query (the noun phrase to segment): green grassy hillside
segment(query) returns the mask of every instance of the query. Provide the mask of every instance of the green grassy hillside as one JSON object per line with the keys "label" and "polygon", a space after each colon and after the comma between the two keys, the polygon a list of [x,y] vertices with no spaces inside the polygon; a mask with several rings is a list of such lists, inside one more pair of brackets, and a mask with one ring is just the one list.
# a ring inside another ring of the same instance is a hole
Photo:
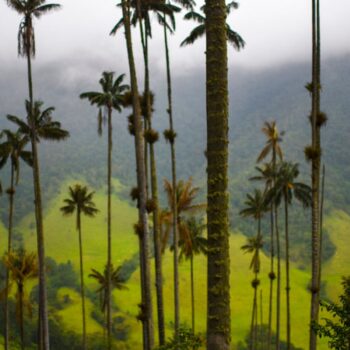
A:
{"label": "green grassy hillside", "polygon": [[[249,328],[253,293],[250,283],[253,276],[248,268],[251,257],[240,250],[245,241],[243,234],[235,233],[230,237],[231,261],[232,315],[232,337],[233,343],[243,340]],[[61,187],[59,196],[50,203],[45,216],[46,254],[59,262],[71,260],[77,271],[79,267],[78,260],[78,243],[74,218],[63,218],[59,210],[67,193],[68,185],[76,182],[66,181]],[[350,216],[342,211],[332,211],[325,221],[325,226],[333,243],[337,248],[336,253],[331,260],[326,263],[323,269],[327,296],[334,300],[340,292],[340,277],[347,273],[350,265],[350,256],[347,251],[350,244],[350,236],[348,232],[350,225]],[[85,274],[88,288],[93,292],[97,286],[87,276],[92,267],[101,270],[106,260],[106,219],[104,214],[106,205],[105,190],[100,190],[95,195],[96,205],[101,211],[95,219],[83,219]],[[121,264],[124,260],[132,257],[138,250],[137,238],[133,232],[132,226],[137,216],[136,210],[126,202],[118,199],[117,192],[121,190],[119,182],[114,181],[115,189],[113,199],[113,260],[115,265]],[[292,289],[291,293],[292,313],[292,341],[297,346],[306,348],[308,338],[309,302],[310,298],[307,288],[310,277],[308,271],[303,271],[292,265],[291,277]],[[122,316],[129,332],[128,346],[133,349],[141,349],[141,324],[135,319],[139,311],[137,305],[140,301],[140,279],[139,270],[135,270],[128,282],[128,291],[114,291],[114,300],[118,308],[113,316]],[[196,326],[198,331],[204,332],[206,321],[206,257],[198,256],[195,261]],[[79,293],[70,289],[62,288],[57,295],[62,299],[68,294],[70,302],[58,314],[62,317],[64,325],[69,329],[81,333]],[[173,316],[172,267],[172,257],[169,251],[164,256],[164,289],[166,322],[169,336],[171,333]],[[189,262],[183,261],[180,266],[180,294],[182,310],[181,320],[190,326],[190,277]],[[27,216],[18,224],[17,231],[23,233],[26,249],[36,250],[36,239],[33,228],[33,217]],[[264,305],[263,312],[264,322],[267,323],[268,309],[268,278],[269,262],[267,256],[262,256],[261,285]],[[90,316],[93,309],[98,307],[89,299],[86,304],[89,315],[87,328],[89,333],[102,332],[102,326]],[[6,240],[6,228],[1,225],[0,245],[4,247]],[[282,298],[282,320],[284,323],[285,307],[284,292]],[[327,349],[324,341],[319,349]],[[282,281],[284,281],[284,264],[283,269]],[[286,336],[282,330],[282,337]]]}

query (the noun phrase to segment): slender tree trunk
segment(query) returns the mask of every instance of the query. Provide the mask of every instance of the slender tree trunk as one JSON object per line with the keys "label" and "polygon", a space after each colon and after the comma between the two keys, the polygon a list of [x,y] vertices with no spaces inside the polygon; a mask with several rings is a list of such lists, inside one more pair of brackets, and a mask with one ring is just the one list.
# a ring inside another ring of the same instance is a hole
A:
{"label": "slender tree trunk", "polygon": [[278,223],[278,209],[276,205],[275,206],[275,227],[276,237],[277,259],[277,292],[276,313],[276,350],[280,350],[280,319],[281,289],[281,264],[280,243],[280,239]]}
{"label": "slender tree trunk", "polygon": [[321,284],[323,257],[323,223],[324,199],[325,179],[325,165],[323,165],[322,170],[322,176],[321,191],[320,210],[320,254],[319,281],[319,285],[321,288]]}
{"label": "slender tree trunk", "polygon": [[84,278],[83,257],[82,235],[81,226],[81,213],[79,208],[77,211],[77,224],[79,240],[79,244],[80,266],[80,287],[81,291],[82,311],[82,323],[83,339],[82,337],[83,349],[85,350],[87,349],[86,336],[86,322],[85,301],[85,297]]}
{"label": "slender tree trunk", "polygon": [[[252,350],[256,350],[257,343],[256,342],[256,329],[255,324],[257,309],[257,285],[253,286],[254,290],[253,305],[251,322],[250,333],[250,338],[249,349]],[[255,274],[255,280],[257,280],[257,274]]]}
{"label": "slender tree trunk", "polygon": [[289,229],[288,220],[289,222],[288,204],[286,194],[285,195],[284,201],[285,209],[285,243],[286,265],[286,309],[287,315],[286,313],[287,319],[286,327],[287,329],[287,350],[290,350],[291,346],[291,321],[290,298],[290,278],[289,255]]}
{"label": "slender tree trunk", "polygon": [[[163,293],[162,261],[161,256],[160,230],[159,223],[159,212],[158,189],[158,185],[155,154],[154,147],[154,142],[149,142],[150,154],[151,187],[152,199],[154,205],[153,218],[154,243],[155,265],[156,288],[157,302],[158,328],[159,344],[162,345],[165,343],[165,331],[164,316]],[[145,123],[147,123],[146,130],[152,130],[152,112],[150,90],[149,65],[148,54],[148,37],[146,32],[145,35],[143,45],[143,49],[145,68],[145,88],[146,108]],[[147,152],[145,152],[145,163],[146,165],[145,170],[147,173]],[[141,37],[143,37],[142,25],[142,21],[140,21]],[[147,143],[145,146],[145,150],[147,150]],[[146,184],[147,182],[147,175],[146,177]]]}
{"label": "slender tree trunk", "polygon": [[[320,211],[319,196],[321,148],[320,145],[320,127],[316,121],[320,111],[320,31],[319,8],[319,0],[312,0],[312,109],[311,113],[312,135],[312,145],[315,155],[312,159],[311,172],[312,202],[312,223],[311,227],[312,239],[312,270],[311,293],[311,307],[310,324],[318,321],[319,310],[320,274]],[[315,350],[317,347],[317,335],[313,328],[314,327],[310,327],[310,350]]]}
{"label": "slender tree trunk", "polygon": [[260,293],[260,325],[259,340],[260,348],[263,349],[264,349],[264,345],[263,330],[263,293],[261,288]]}
{"label": "slender tree trunk", "polygon": [[23,350],[25,349],[24,340],[24,319],[23,315],[24,311],[23,304],[23,290],[24,286],[20,284],[18,287],[19,301],[19,314],[20,330],[21,348],[21,350]]}
{"label": "slender tree trunk", "polygon": [[193,252],[190,259],[190,261],[191,267],[190,265],[191,273],[191,301],[192,319],[192,331],[194,335],[195,333],[195,304],[194,285],[194,261]]}
{"label": "slender tree trunk", "polygon": [[112,346],[112,317],[111,294],[111,277],[112,255],[111,228],[111,202],[112,186],[111,182],[112,174],[112,106],[108,106],[108,154],[107,161],[108,165],[107,180],[107,191],[108,195],[107,204],[107,260],[107,336],[108,350],[111,350]]}
{"label": "slender tree trunk", "polygon": [[[37,244],[39,267],[39,317],[40,321],[38,323],[41,329],[40,334],[39,345],[41,342],[43,350],[49,350],[50,347],[49,342],[49,330],[47,306],[46,275],[44,237],[43,219],[42,210],[41,191],[40,180],[39,163],[35,128],[33,118],[33,107],[34,103],[33,98],[32,70],[31,65],[31,58],[30,47],[28,44],[26,53],[27,59],[28,83],[30,108],[28,118],[28,123],[31,128],[31,142],[33,162],[33,176],[35,205],[35,212],[37,235]],[[28,43],[30,42],[29,33],[28,31],[27,36]]]}
{"label": "slender tree trunk", "polygon": [[[11,178],[10,182],[9,203],[9,207],[8,230],[8,247],[7,251],[9,255],[12,248],[12,234],[13,220],[14,198],[15,191],[14,184],[14,165],[11,161]],[[9,270],[7,267],[6,272],[6,283],[5,287],[4,310],[4,322],[5,320],[4,340],[5,350],[9,350],[9,332],[10,328],[9,319],[8,300],[9,290]]]}
{"label": "slender tree trunk", "polygon": [[207,321],[207,350],[228,350],[230,346],[231,325],[230,310],[230,267],[229,244],[228,215],[227,169],[228,159],[228,97],[227,74],[227,48],[226,25],[226,5],[224,0],[206,0],[206,90],[207,112],[207,200],[208,206],[207,210],[208,244],[208,267],[207,276],[208,280]]}
{"label": "slender tree trunk", "polygon": [[[122,6],[124,22],[126,42],[129,63],[131,87],[133,98],[133,108],[135,131],[135,146],[136,158],[137,180],[139,191],[139,222],[142,226],[142,232],[140,235],[140,246],[141,250],[140,255],[142,290],[142,300],[143,310],[142,318],[144,330],[144,342],[143,346],[144,350],[152,350],[154,342],[153,325],[152,304],[149,257],[149,238],[147,217],[146,204],[146,183],[145,174],[144,151],[144,140],[142,135],[141,114],[135,66],[133,52],[129,13],[130,9],[130,3],[126,0],[122,0]],[[138,7],[140,7],[140,3],[138,0]]]}
{"label": "slender tree trunk", "polygon": [[177,218],[178,214],[177,209],[177,195],[176,190],[177,186],[176,165],[175,140],[175,135],[173,121],[172,94],[171,72],[170,67],[170,58],[169,53],[167,29],[164,24],[164,36],[166,60],[167,82],[168,107],[167,111],[169,116],[169,129],[172,135],[169,140],[171,152],[171,160],[172,182],[172,188],[174,189],[172,195],[172,217],[173,239],[174,250],[173,253],[174,277],[174,305],[175,317],[174,321],[175,329],[176,336],[178,333],[180,321],[180,311],[179,288],[179,274],[178,270],[179,260],[178,246],[179,236],[177,226]]}
{"label": "slender tree trunk", "polygon": [[270,240],[271,244],[270,253],[270,271],[269,278],[270,282],[269,299],[269,304],[268,325],[268,330],[267,349],[269,350],[271,349],[272,335],[272,325],[273,303],[273,283],[275,278],[274,267],[274,254],[275,256],[274,249],[274,216],[273,211],[274,213],[274,207],[272,203],[271,207],[270,216]]}

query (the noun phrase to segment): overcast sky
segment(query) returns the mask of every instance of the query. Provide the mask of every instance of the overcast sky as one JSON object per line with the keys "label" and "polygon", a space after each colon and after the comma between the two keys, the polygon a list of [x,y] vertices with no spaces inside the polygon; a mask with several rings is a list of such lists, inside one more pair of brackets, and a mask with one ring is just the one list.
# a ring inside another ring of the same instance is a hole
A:
{"label": "overcast sky", "polygon": [[[61,0],[62,10],[44,16],[35,23],[35,29],[37,48],[37,65],[58,60],[67,64],[79,65],[83,68],[87,62],[104,62],[106,69],[113,69],[113,63],[126,65],[126,53],[123,30],[114,37],[109,37],[108,33],[121,15],[120,10],[115,7],[116,0]],[[289,62],[309,61],[311,50],[311,19],[310,0],[241,0],[239,9],[230,14],[227,22],[246,40],[246,48],[241,52],[236,52],[229,46],[229,62],[248,67],[264,67]],[[350,0],[321,0],[322,28],[322,50],[323,58],[350,52]],[[177,21],[177,34],[171,38],[171,52],[174,68],[184,70],[203,65],[205,60],[204,54],[205,40],[201,39],[191,47],[179,48],[179,44],[194,26],[194,23],[183,22],[181,14]],[[0,0],[0,61],[5,62],[17,62],[17,34],[20,18],[18,14],[6,6],[5,0]],[[153,27],[153,38],[150,53],[153,64],[158,68],[164,68],[163,37],[159,26],[155,23]],[[134,35],[134,41],[139,42],[139,36]],[[140,53],[136,56],[141,59]]]}

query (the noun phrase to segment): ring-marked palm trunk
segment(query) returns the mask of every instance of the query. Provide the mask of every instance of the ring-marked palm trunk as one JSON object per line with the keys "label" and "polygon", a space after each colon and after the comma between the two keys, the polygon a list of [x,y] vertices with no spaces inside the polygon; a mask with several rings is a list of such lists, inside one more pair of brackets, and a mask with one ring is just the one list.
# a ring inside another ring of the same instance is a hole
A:
{"label": "ring-marked palm trunk", "polygon": [[[169,132],[165,134],[170,145],[171,157],[172,186],[175,189],[177,185],[176,168],[176,164],[175,141],[176,135],[174,131],[173,119],[172,96],[172,88],[171,79],[170,60],[168,42],[167,28],[164,22],[164,36],[166,60],[167,84],[168,106],[167,110],[169,117]],[[177,204],[176,191],[173,191],[172,198],[172,217],[173,243],[174,249],[173,254],[174,276],[174,318],[175,334],[178,334],[180,319],[179,285],[178,258],[178,244],[179,238],[177,224]]]}
{"label": "ring-marked palm trunk", "polygon": [[290,298],[290,270],[289,266],[290,261],[289,256],[289,220],[288,203],[287,196],[286,194],[284,199],[285,213],[285,243],[286,265],[286,305],[287,327],[287,350],[290,350],[291,346],[291,321]]}
{"label": "ring-marked palm trunk", "polygon": [[[138,91],[136,71],[132,45],[132,40],[130,22],[130,3],[126,0],[122,0],[122,5],[126,42],[129,64],[132,95],[135,132],[135,144],[136,162],[137,180],[139,192],[139,223],[142,229],[139,235],[140,239],[140,253],[142,301],[143,345],[144,350],[150,350],[153,348],[154,340],[153,328],[152,305],[149,258],[149,240],[147,216],[146,205],[146,183],[145,174],[144,151],[144,140],[142,134],[141,111]],[[138,7],[140,5],[138,0]]]}
{"label": "ring-marked palm trunk", "polygon": [[81,214],[80,209],[77,209],[77,217],[78,237],[79,241],[80,273],[80,287],[81,291],[82,311],[82,319],[83,341],[83,349],[85,350],[87,349],[86,338],[86,316],[85,301],[85,297],[84,276],[83,255],[82,235],[81,224]]}
{"label": "ring-marked palm trunk", "polygon": [[[311,119],[312,133],[311,137],[312,141],[312,147],[314,155],[311,160],[312,209],[312,222],[311,226],[312,238],[312,270],[311,293],[311,307],[310,324],[318,321],[319,310],[320,272],[320,205],[319,201],[320,185],[320,166],[321,158],[320,135],[320,128],[317,121],[320,110],[320,25],[319,0],[312,0],[312,104]],[[310,326],[310,341],[309,346],[310,350],[315,350],[317,347],[317,335],[314,329]]]}
{"label": "ring-marked palm trunk", "polygon": [[111,296],[111,271],[112,257],[112,253],[111,226],[111,204],[112,186],[111,182],[112,172],[112,106],[108,105],[108,109],[108,152],[107,161],[108,165],[107,176],[107,192],[108,196],[107,203],[107,248],[108,249],[107,256],[107,332],[108,350],[111,350],[112,346],[112,319]]}
{"label": "ring-marked palm trunk", "polygon": [[275,281],[274,264],[274,254],[275,256],[274,247],[275,243],[274,242],[274,215],[273,204],[271,204],[270,211],[270,245],[271,243],[270,252],[270,268],[269,279],[270,283],[269,288],[269,302],[268,325],[268,333],[267,346],[267,350],[270,350],[271,346],[272,338],[272,325],[273,303],[273,289],[274,291],[273,284],[274,279]]}
{"label": "ring-marked palm trunk", "polygon": [[228,100],[227,67],[226,7],[225,0],[206,0],[206,71],[207,133],[207,199],[208,207],[207,211],[208,243],[208,269],[207,273],[208,283],[207,318],[207,350],[228,350],[230,346],[231,320],[230,315],[230,267],[229,244],[228,215],[227,169],[228,159]]}

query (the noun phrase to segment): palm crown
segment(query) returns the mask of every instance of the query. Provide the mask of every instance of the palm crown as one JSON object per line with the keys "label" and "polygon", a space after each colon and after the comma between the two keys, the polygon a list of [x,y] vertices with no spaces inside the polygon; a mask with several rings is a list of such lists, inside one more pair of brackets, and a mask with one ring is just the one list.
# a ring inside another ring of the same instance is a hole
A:
{"label": "palm crown", "polygon": [[[202,13],[197,12],[192,9],[184,16],[184,20],[192,20],[200,24],[192,30],[188,37],[187,37],[182,41],[181,46],[184,46],[192,44],[206,33],[206,29],[205,24],[206,20],[205,13],[205,4],[200,9]],[[241,36],[236,32],[226,23],[226,30],[228,42],[233,45],[234,48],[238,51],[245,46],[245,42]],[[226,5],[226,10],[227,14],[230,14],[231,10],[238,8],[238,2],[233,1]]]}
{"label": "palm crown", "polygon": [[35,55],[35,41],[34,28],[32,22],[33,18],[40,18],[44,14],[49,12],[60,8],[60,4],[45,4],[46,0],[7,0],[8,6],[12,8],[20,14],[24,16],[19,26],[18,37],[18,54],[21,56],[27,56],[28,52],[33,58]]}
{"label": "palm crown", "polygon": [[[105,312],[107,305],[107,293],[108,287],[107,289],[108,279],[108,270],[106,265],[104,269],[103,273],[101,273],[95,269],[91,269],[92,272],[88,275],[99,283],[99,288],[95,291],[100,294],[101,298],[101,310]],[[122,275],[121,270],[121,265],[115,268],[111,264],[110,274],[111,272],[111,284],[112,288],[120,290],[124,290],[129,289],[125,285],[125,280]]]}
{"label": "palm crown", "polygon": [[28,136],[23,135],[20,131],[13,132],[6,129],[2,131],[2,134],[6,136],[6,141],[0,144],[0,170],[6,164],[9,158],[11,159],[11,165],[13,169],[16,180],[16,184],[18,184],[20,172],[20,159],[30,166],[33,164],[32,153],[24,150],[29,140]]}
{"label": "palm crown", "polygon": [[258,220],[262,218],[262,217],[268,210],[264,193],[257,189],[255,189],[253,195],[249,194],[247,194],[247,199],[245,202],[246,208],[240,211],[240,215],[244,217],[252,217],[256,220]]}
{"label": "palm crown", "polygon": [[[88,188],[86,186],[82,186],[77,184],[73,187],[69,186],[69,198],[64,199],[65,206],[61,207],[60,209],[63,215],[72,215],[76,211],[85,215],[89,217],[94,217],[98,213],[98,209],[95,206],[95,204],[92,199],[93,199],[94,192],[88,192]],[[79,223],[77,220],[77,229],[79,229]]]}
{"label": "palm crown", "polygon": [[30,102],[26,100],[27,122],[21,119],[16,116],[11,115],[7,115],[8,120],[14,123],[19,127],[19,131],[24,135],[30,138],[35,137],[36,141],[40,143],[40,139],[48,140],[59,141],[63,140],[69,137],[69,132],[61,128],[60,122],[52,120],[52,112],[54,111],[54,107],[50,107],[42,111],[41,109],[43,102],[39,101],[35,101],[33,107],[33,113],[30,113],[31,109]]}
{"label": "palm crown", "polygon": [[248,238],[247,243],[240,248],[246,253],[251,253],[253,254],[251,262],[249,268],[253,270],[254,273],[259,273],[260,271],[260,251],[263,247],[263,243],[262,236],[257,235],[259,236]]}

